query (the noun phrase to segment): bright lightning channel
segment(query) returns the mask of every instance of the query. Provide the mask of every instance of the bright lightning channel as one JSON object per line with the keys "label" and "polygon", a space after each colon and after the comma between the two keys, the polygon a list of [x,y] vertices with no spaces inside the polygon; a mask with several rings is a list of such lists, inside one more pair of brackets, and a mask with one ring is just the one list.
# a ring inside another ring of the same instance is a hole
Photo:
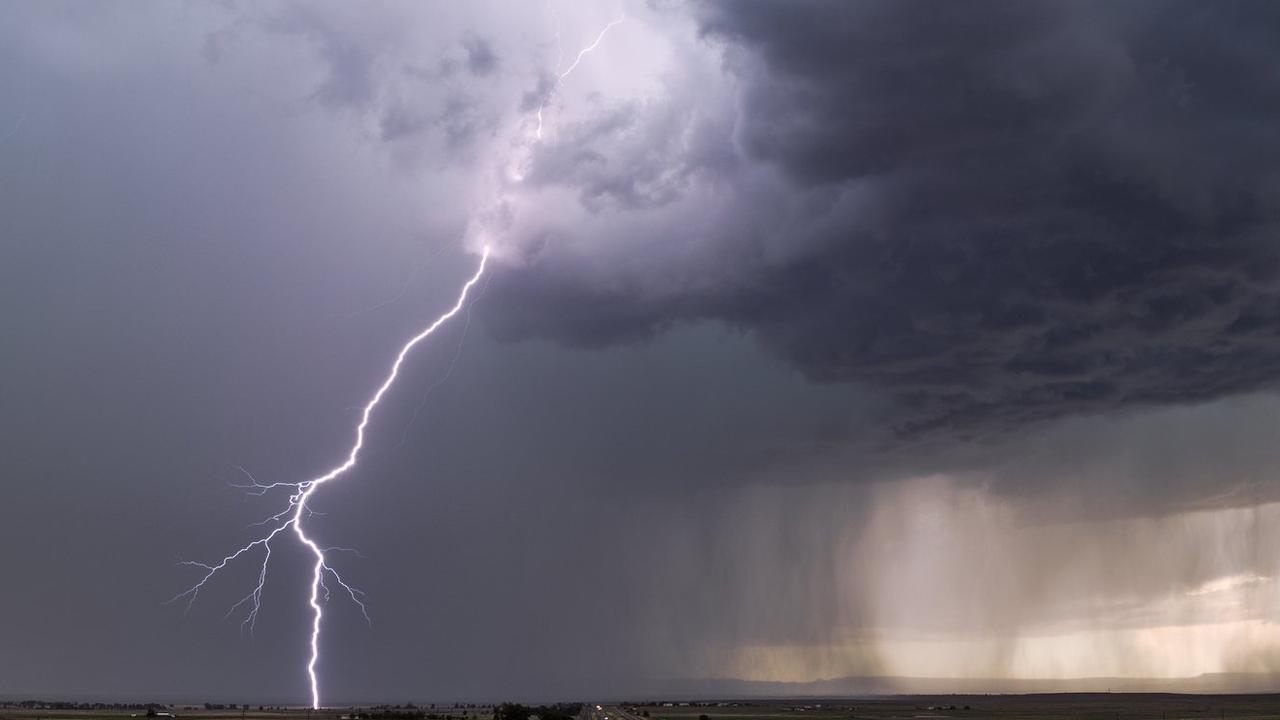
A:
{"label": "bright lightning channel", "polygon": [[[328,568],[324,551],[303,530],[302,515],[311,496],[318,487],[344,473],[356,464],[359,452],[364,445],[364,435],[371,413],[394,382],[405,358],[411,350],[461,310],[470,291],[483,275],[489,254],[489,246],[484,246],[477,271],[464,285],[454,306],[404,345],[394,361],[390,372],[364,409],[356,433],[356,440],[345,462],[323,475],[306,482],[298,497],[291,522],[295,533],[301,542],[309,548],[316,558],[314,566],[309,604],[313,611],[312,631],[310,641],[311,654],[307,669],[310,680],[313,710],[320,707],[318,683],[315,670],[319,654],[318,645],[322,616],[322,608],[318,601],[324,573]],[[354,601],[364,610],[353,589],[345,583],[337,573],[330,570],[334,577],[349,593]]]}
{"label": "bright lightning channel", "polygon": [[206,583],[233,561],[261,546],[264,552],[256,586],[228,611],[228,616],[246,603],[251,607],[242,625],[252,631],[261,605],[261,598],[271,554],[271,542],[284,530],[291,530],[314,557],[309,602],[312,614],[308,668],[312,709],[320,709],[320,690],[316,669],[319,659],[319,639],[324,609],[320,603],[322,590],[326,599],[330,591],[324,580],[327,574],[343,588],[369,622],[369,617],[361,597],[363,593],[346,582],[327,560],[326,551],[344,548],[323,548],[305,532],[303,520],[313,513],[307,504],[320,486],[339,477],[355,466],[365,442],[365,432],[373,412],[398,377],[402,364],[414,347],[433,334],[463,308],[471,291],[484,274],[491,249],[486,245],[482,251],[478,267],[473,276],[464,284],[454,305],[401,347],[385,379],[363,408],[360,421],[356,428],[355,441],[343,462],[321,475],[304,481],[260,483],[250,475],[250,484],[240,486],[259,496],[281,488],[291,489],[286,508],[258,524],[263,525],[275,524],[269,532],[225,556],[215,565],[186,560],[182,565],[201,567],[206,572],[194,586],[170,599],[171,603],[186,597],[189,609]]}
{"label": "bright lightning channel", "polygon": [[[606,25],[596,38],[594,42],[580,51],[573,62],[566,70],[557,73],[556,80],[539,107],[536,114],[537,124],[535,135],[537,140],[542,140],[543,122],[543,112],[547,103],[567,78],[583,60],[584,56],[593,51],[598,47],[610,29],[623,22],[623,18],[619,18]],[[559,44],[559,31],[557,27],[556,37]]]}

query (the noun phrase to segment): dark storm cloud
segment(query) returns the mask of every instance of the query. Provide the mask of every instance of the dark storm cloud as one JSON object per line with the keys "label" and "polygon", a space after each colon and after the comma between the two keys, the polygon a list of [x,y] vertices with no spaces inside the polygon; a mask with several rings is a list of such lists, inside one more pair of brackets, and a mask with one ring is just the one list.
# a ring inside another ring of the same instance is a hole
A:
{"label": "dark storm cloud", "polygon": [[494,72],[498,66],[498,57],[489,42],[478,35],[469,34],[461,41],[467,56],[466,64],[468,71],[477,76],[486,76]]}
{"label": "dark storm cloud", "polygon": [[[709,3],[696,11],[703,37],[725,46],[725,65],[740,83],[735,136],[740,162],[778,170],[784,179],[773,197],[747,192],[729,169],[710,181],[737,193],[736,219],[721,219],[719,252],[699,261],[711,281],[661,293],[595,277],[543,258],[497,282],[498,331],[512,335],[545,334],[585,345],[646,336],[680,318],[719,318],[749,329],[815,381],[874,383],[900,395],[899,433],[979,435],[1035,420],[1141,404],[1193,402],[1273,386],[1280,375],[1280,123],[1280,10],[1273,4],[983,2],[949,5],[908,2],[814,2],[803,7],[774,3]],[[606,162],[585,130],[542,153],[530,180],[578,188],[585,206],[605,197],[627,206],[664,204],[669,196],[636,194],[651,164]],[[601,116],[597,127],[612,145],[638,134],[659,146],[672,129],[624,106]],[[761,248],[788,248],[782,261],[760,261]],[[659,189],[678,195],[686,190],[667,175]],[[654,151],[648,159],[670,169],[673,155]]]}

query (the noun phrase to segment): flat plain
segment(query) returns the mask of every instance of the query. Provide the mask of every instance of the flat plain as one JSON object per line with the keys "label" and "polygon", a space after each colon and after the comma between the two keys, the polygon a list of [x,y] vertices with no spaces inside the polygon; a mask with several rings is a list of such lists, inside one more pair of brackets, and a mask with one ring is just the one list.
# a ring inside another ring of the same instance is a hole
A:
{"label": "flat plain", "polygon": [[710,720],[1015,720],[1211,720],[1215,718],[1280,718],[1280,695],[1217,695],[1146,693],[1066,693],[1062,694],[988,695],[908,695],[718,703],[682,706],[648,705],[627,706],[624,716],[615,720],[643,720],[646,711],[650,720],[697,720],[704,715]]}
{"label": "flat plain", "polygon": [[[1222,720],[1237,718],[1280,720],[1280,694],[1246,694],[1232,695],[1145,693],[1064,693],[1060,694],[984,695],[909,695],[771,700],[731,700],[714,702],[664,703],[585,704],[581,720],[703,720],[789,720]],[[329,708],[317,711],[291,708],[237,709],[208,710],[201,707],[174,705],[171,710],[179,720],[338,720],[351,715],[353,708]],[[142,720],[146,710],[108,708],[76,709],[11,707],[0,707],[0,720]],[[460,710],[449,706],[419,706],[427,720],[492,720],[492,708],[487,705]],[[354,712],[376,716],[383,708],[359,707]]]}

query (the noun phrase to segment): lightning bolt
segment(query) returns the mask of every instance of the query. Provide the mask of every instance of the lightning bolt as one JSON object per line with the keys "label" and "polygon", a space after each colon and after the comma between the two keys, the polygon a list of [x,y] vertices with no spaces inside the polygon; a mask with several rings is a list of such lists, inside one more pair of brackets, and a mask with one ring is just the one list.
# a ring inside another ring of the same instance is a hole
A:
{"label": "lightning bolt", "polygon": [[[536,112],[537,123],[535,134],[537,140],[542,140],[543,122],[543,113],[547,104],[566,79],[576,68],[587,54],[595,50],[600,44],[610,29],[623,22],[623,18],[618,18],[605,26],[596,38],[594,42],[580,50],[572,64],[562,72],[559,71],[559,60],[557,64],[557,71],[556,80]],[[559,46],[559,29],[557,28],[556,35],[558,48]]]}
{"label": "lightning bolt", "polygon": [[342,580],[340,576],[327,565],[324,551],[303,529],[303,514],[312,495],[321,485],[336,478],[355,466],[364,443],[365,433],[371,414],[395,381],[404,360],[413,348],[428,337],[462,309],[469,293],[484,273],[490,250],[489,246],[484,246],[476,272],[464,285],[453,307],[403,345],[383,383],[364,407],[356,432],[356,440],[344,462],[318,477],[300,484],[291,522],[293,531],[300,541],[309,548],[315,557],[309,603],[313,612],[312,631],[310,641],[311,654],[307,667],[310,682],[313,709],[320,709],[319,687],[315,669],[319,658],[319,639],[322,617],[322,608],[317,599],[323,582],[324,573],[328,570],[364,612],[364,607],[353,589]]}
{"label": "lightning bolt", "polygon": [[[187,611],[195,603],[202,589],[232,563],[260,551],[261,559],[254,587],[230,608],[224,617],[229,618],[241,608],[247,608],[240,629],[253,633],[260,610],[272,554],[272,544],[282,533],[291,532],[313,558],[308,604],[312,612],[307,669],[312,709],[321,709],[320,685],[317,671],[324,604],[330,599],[331,589],[325,577],[336,583],[360,611],[367,623],[372,624],[361,590],[347,583],[329,561],[327,552],[356,552],[347,548],[321,546],[306,532],[304,520],[318,514],[308,506],[315,493],[322,485],[338,478],[356,466],[365,443],[365,434],[372,414],[397,379],[404,361],[417,345],[427,339],[465,307],[469,296],[484,274],[492,247],[486,243],[482,250],[476,271],[463,285],[453,306],[402,345],[384,379],[362,409],[353,444],[342,462],[321,475],[303,481],[261,483],[243,468],[239,468],[249,482],[232,485],[258,497],[286,492],[283,509],[250,527],[268,528],[252,540],[212,563],[184,561],[179,565],[198,568],[204,572],[195,584],[165,602],[171,604],[184,600]],[[592,43],[581,50],[567,69],[560,71],[562,57],[558,58],[554,83],[537,112],[536,139],[542,140],[543,112],[549,100],[585,57],[600,45],[608,31],[623,21],[619,18],[606,25]],[[562,53],[558,15],[556,34],[558,54]],[[456,353],[449,368],[450,374],[459,357]]]}
{"label": "lightning bolt", "polygon": [[344,590],[366,619],[370,621],[361,591],[347,583],[328,561],[326,552],[348,550],[344,548],[323,548],[305,531],[304,520],[314,514],[307,504],[322,485],[336,479],[356,466],[365,443],[365,434],[372,414],[398,377],[403,363],[412,350],[462,310],[472,290],[484,274],[490,253],[490,246],[484,246],[476,271],[463,286],[453,306],[402,346],[384,380],[364,406],[355,433],[355,439],[344,461],[317,477],[297,482],[260,483],[246,472],[251,483],[238,486],[258,496],[282,489],[289,491],[285,508],[256,525],[271,525],[270,530],[211,564],[185,560],[181,565],[201,568],[205,573],[194,585],[166,602],[171,603],[186,599],[186,608],[190,608],[203,588],[220,572],[236,560],[261,548],[263,555],[256,586],[244,597],[228,610],[227,617],[243,606],[250,608],[241,626],[252,632],[260,607],[271,555],[271,544],[283,532],[290,530],[314,558],[309,600],[312,615],[309,659],[306,667],[310,683],[311,705],[313,709],[320,709],[320,687],[316,670],[319,660],[319,641],[323,617],[322,592],[324,601],[329,598],[329,589],[324,580],[327,575]]}

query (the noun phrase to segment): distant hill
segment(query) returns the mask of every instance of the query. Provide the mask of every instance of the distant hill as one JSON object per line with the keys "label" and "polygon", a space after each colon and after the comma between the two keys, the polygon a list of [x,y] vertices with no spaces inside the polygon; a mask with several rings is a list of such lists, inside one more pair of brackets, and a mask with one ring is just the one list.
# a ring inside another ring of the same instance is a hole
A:
{"label": "distant hill", "polygon": [[928,695],[944,694],[1125,692],[1129,693],[1280,693],[1280,674],[1220,673],[1173,679],[1114,678],[1101,677],[1058,680],[1016,679],[969,679],[890,677],[849,677],[803,682],[752,681],[728,679],[674,680],[655,684],[664,688],[663,693],[693,699],[736,698],[837,697],[842,696],[910,694]]}

